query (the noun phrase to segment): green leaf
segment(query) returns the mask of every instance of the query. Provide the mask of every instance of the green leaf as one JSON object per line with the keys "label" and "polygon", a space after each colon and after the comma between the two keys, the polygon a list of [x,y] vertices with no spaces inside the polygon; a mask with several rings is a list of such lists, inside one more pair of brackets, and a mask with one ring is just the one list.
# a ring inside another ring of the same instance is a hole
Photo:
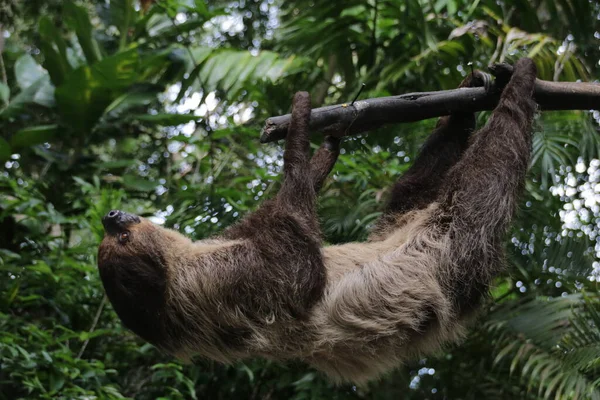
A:
{"label": "green leaf", "polygon": [[30,147],[39,144],[51,141],[58,135],[58,125],[45,125],[43,126],[36,126],[23,129],[17,132],[11,139],[11,145],[16,150],[27,147]]}
{"label": "green leaf", "polygon": [[205,0],[195,0],[194,5],[195,3],[195,7],[194,11],[206,18],[212,17],[211,16],[211,14],[208,9]]}
{"label": "green leaf", "polygon": [[288,71],[296,69],[299,64],[296,57],[283,58],[277,53],[269,51],[262,51],[256,56],[247,51],[225,50],[210,51],[199,48],[192,51],[198,51],[201,56],[205,58],[205,62],[197,66],[191,73],[189,78],[184,81],[180,95],[197,79],[200,89],[206,93],[218,89],[222,90],[231,98],[235,98],[244,86],[264,80],[274,82],[289,73]]}
{"label": "green leaf", "polygon": [[100,85],[110,89],[124,89],[136,82],[140,81],[139,70],[141,66],[140,61],[139,53],[137,49],[131,49],[117,53],[109,57],[105,58],[100,62],[91,67],[91,71],[93,75],[90,80],[96,85]]}
{"label": "green leaf", "polygon": [[18,294],[20,289],[20,285],[19,282],[14,282],[11,287],[7,292],[4,298],[5,303],[9,305],[14,301]]}
{"label": "green leaf", "polygon": [[454,0],[447,0],[447,6],[448,14],[452,16],[457,13],[457,2]]}
{"label": "green leaf", "polygon": [[172,20],[167,16],[163,14],[153,14],[148,20],[146,24],[146,29],[148,36],[152,37],[156,37],[160,36],[162,32],[172,27]]}
{"label": "green leaf", "polygon": [[156,15],[149,19],[147,27],[149,36],[164,39],[174,38],[188,33],[193,30],[201,28],[205,24],[205,19],[197,18],[188,20],[180,24],[174,24],[173,19],[165,15]]}
{"label": "green leaf", "polygon": [[367,19],[369,16],[366,6],[361,4],[362,5],[358,5],[348,8],[344,8],[342,12],[340,13],[340,17],[363,17],[360,19]]}
{"label": "green leaf", "polygon": [[15,63],[15,72],[16,80],[22,91],[28,88],[41,78],[48,73],[35,61],[33,57],[28,54],[25,54],[18,59]]}
{"label": "green leaf", "polygon": [[178,102],[183,98],[187,91],[194,83],[198,78],[199,74],[203,67],[203,65],[208,58],[213,53],[214,49],[207,47],[197,47],[190,50],[191,55],[190,63],[195,66],[189,73],[188,77],[183,79],[180,91],[176,100]]}
{"label": "green leaf", "polygon": [[49,378],[50,386],[50,391],[51,393],[55,393],[62,389],[65,383],[65,379],[64,377],[53,372],[54,373],[51,373]]}
{"label": "green leaf", "polygon": [[124,175],[123,178],[123,185],[130,189],[139,191],[148,192],[155,190],[158,185],[158,183],[143,179],[133,175]]}
{"label": "green leaf", "polygon": [[54,107],[56,103],[55,98],[55,88],[50,80],[49,76],[45,76],[41,78],[41,85],[38,90],[36,90],[33,96],[32,101],[34,103],[45,107],[50,108]]}
{"label": "green leaf", "polygon": [[47,70],[54,84],[58,86],[64,82],[65,77],[73,70],[68,60],[67,51],[67,46],[62,36],[62,32],[53,24],[49,17],[45,16],[40,19],[38,27],[40,35],[40,48],[44,57],[44,66]]}
{"label": "green leaf", "polygon": [[[7,105],[9,104],[10,96],[10,88],[6,85],[4,83],[0,83],[0,102],[4,104],[3,105]],[[2,105],[3,104],[0,104],[1,107]]]}
{"label": "green leaf", "polygon": [[119,117],[125,112],[135,107],[146,106],[157,100],[157,93],[162,92],[162,87],[156,85],[152,85],[143,85],[136,88],[134,90],[123,95],[114,100],[111,104],[106,107],[104,114],[113,118]]}
{"label": "green leaf", "polygon": [[81,133],[90,132],[108,107],[125,89],[137,81],[140,77],[137,73],[139,65],[139,57],[136,48],[106,58],[92,67],[86,66],[80,67],[71,74],[64,84],[56,89],[56,98],[61,116],[65,121],[69,121],[74,128]]}
{"label": "green leaf", "polygon": [[189,61],[189,52],[178,46],[171,46],[159,52],[144,55],[140,62],[139,69],[139,76],[138,78],[140,82],[146,82],[171,83],[175,80],[180,80]]}
{"label": "green leaf", "polygon": [[22,91],[16,96],[12,100],[7,107],[0,112],[0,119],[5,119],[13,117],[23,112],[24,113],[30,111],[27,107],[28,104],[35,103],[47,107],[52,107],[54,104],[54,86],[50,83],[50,79],[48,75],[40,77],[40,78],[26,89]]}
{"label": "green leaf", "polygon": [[12,154],[13,153],[10,145],[4,138],[0,137],[0,162],[3,162],[8,160]]}
{"label": "green leaf", "polygon": [[27,269],[31,271],[38,272],[42,274],[48,275],[52,275],[54,273],[53,272],[49,265],[44,262],[40,262],[36,264],[28,266]]}
{"label": "green leaf", "polygon": [[160,114],[142,115],[135,115],[131,116],[132,119],[153,124],[165,126],[175,126],[187,123],[191,121],[197,121],[203,118],[192,114],[176,114],[158,113]]}
{"label": "green leaf", "polygon": [[120,36],[119,47],[122,51],[126,47],[130,29],[135,24],[136,14],[133,3],[133,0],[110,0],[110,15],[111,23],[119,29]]}
{"label": "green leaf", "polygon": [[65,20],[68,26],[75,31],[78,41],[89,64],[94,64],[102,59],[102,55],[98,44],[93,36],[93,27],[86,9],[73,3],[72,1],[68,0],[63,3]]}

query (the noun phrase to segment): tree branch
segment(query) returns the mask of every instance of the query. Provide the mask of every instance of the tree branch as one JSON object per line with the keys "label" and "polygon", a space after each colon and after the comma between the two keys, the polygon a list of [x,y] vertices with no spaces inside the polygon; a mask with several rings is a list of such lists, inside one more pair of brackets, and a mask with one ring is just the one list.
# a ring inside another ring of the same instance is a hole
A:
{"label": "tree branch", "polygon": [[[489,92],[482,88],[464,88],[440,91],[415,93],[356,101],[354,105],[341,104],[313,109],[311,115],[311,131],[339,137],[357,134],[371,130],[387,124],[410,122],[447,115],[453,112],[475,112],[494,109],[502,92],[493,85]],[[600,84],[592,83],[554,82],[537,79],[534,94],[536,100],[542,110],[582,110],[600,109]],[[267,119],[262,131],[260,141],[264,143],[285,139],[290,119],[290,113],[282,116],[271,117]]]}

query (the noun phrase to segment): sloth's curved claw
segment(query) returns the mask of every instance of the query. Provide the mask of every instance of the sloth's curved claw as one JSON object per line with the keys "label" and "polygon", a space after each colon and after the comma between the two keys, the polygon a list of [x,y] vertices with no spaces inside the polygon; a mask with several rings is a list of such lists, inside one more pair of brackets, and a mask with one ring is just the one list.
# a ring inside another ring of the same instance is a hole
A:
{"label": "sloth's curved claw", "polygon": [[334,151],[338,151],[340,146],[341,138],[336,137],[332,136],[326,136],[322,145],[325,149],[333,152]]}
{"label": "sloth's curved claw", "polygon": [[475,70],[467,76],[459,86],[461,88],[469,87],[467,88],[483,87],[486,91],[486,92],[490,90],[492,86],[493,81],[493,77],[489,74],[479,70]]}
{"label": "sloth's curved claw", "polygon": [[513,72],[513,66],[507,63],[499,63],[488,66],[490,73],[496,78],[495,82],[498,89],[502,90],[510,80]]}
{"label": "sloth's curved claw", "polygon": [[490,73],[496,77],[505,76],[509,77],[512,75],[513,71],[513,66],[507,63],[495,63],[497,64],[492,64],[488,66]]}
{"label": "sloth's curved claw", "polygon": [[482,83],[478,86],[480,86],[484,87],[485,91],[489,92],[491,88],[493,83],[493,79],[492,75],[489,74],[481,71],[475,71],[476,74],[478,74],[477,79],[479,83]]}
{"label": "sloth's curved claw", "polygon": [[469,76],[464,85],[460,85],[463,87],[484,87],[486,92],[490,90],[492,86],[493,81],[493,77],[489,74],[478,70],[474,70]]}

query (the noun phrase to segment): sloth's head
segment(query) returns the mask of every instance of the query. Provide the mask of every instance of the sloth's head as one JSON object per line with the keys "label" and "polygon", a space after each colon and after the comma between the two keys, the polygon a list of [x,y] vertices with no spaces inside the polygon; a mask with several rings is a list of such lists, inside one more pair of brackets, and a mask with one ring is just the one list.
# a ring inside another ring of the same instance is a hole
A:
{"label": "sloth's head", "polygon": [[190,241],[179,233],[160,227],[145,219],[117,210],[112,210],[102,220],[105,230],[105,236],[99,248],[98,265],[101,278],[108,297],[124,325],[144,339],[159,346],[166,341],[166,309],[169,266],[174,264],[173,256],[177,253],[177,247]]}

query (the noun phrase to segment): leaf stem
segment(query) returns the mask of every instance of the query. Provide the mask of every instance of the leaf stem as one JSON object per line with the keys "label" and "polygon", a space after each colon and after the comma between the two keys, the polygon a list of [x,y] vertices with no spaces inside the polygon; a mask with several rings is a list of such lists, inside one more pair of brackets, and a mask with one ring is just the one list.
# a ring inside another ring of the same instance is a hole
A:
{"label": "leaf stem", "polygon": [[[107,298],[106,294],[105,294],[102,299],[100,304],[97,310],[92,324],[88,332],[90,334],[95,330],[102,312],[107,300]],[[76,357],[76,359],[80,359],[89,343],[90,339],[89,338],[84,341],[84,342]]]}

